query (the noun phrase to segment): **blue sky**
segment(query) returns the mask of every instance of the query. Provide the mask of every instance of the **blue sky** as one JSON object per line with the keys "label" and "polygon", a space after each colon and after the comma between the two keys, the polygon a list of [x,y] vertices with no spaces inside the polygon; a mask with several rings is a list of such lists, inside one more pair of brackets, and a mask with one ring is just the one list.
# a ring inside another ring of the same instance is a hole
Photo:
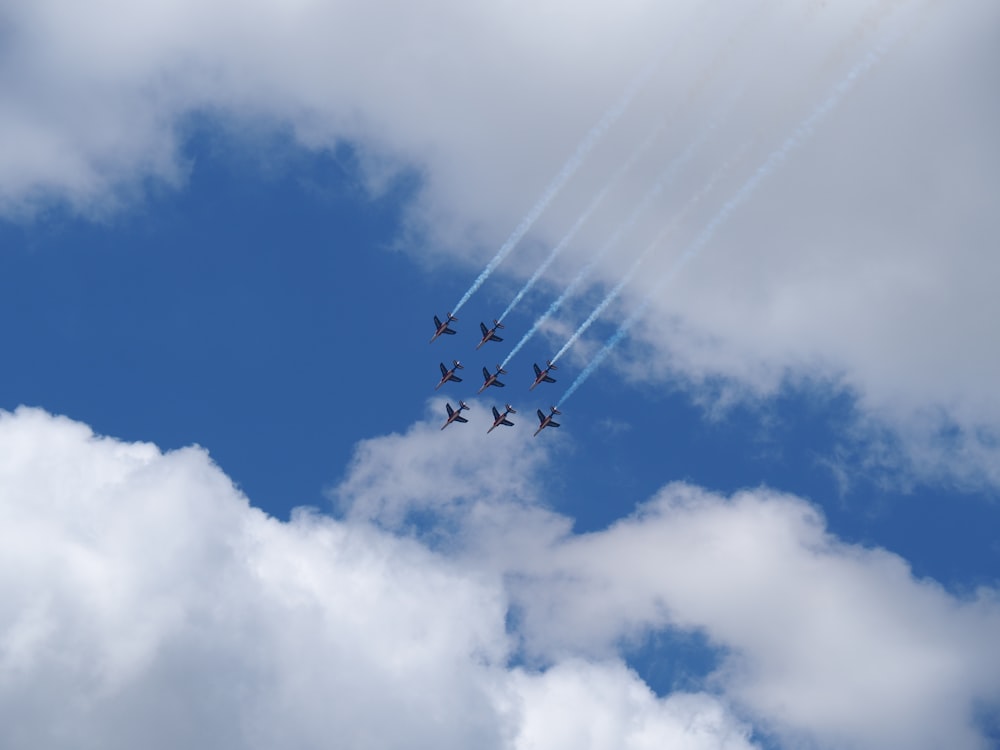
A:
{"label": "blue sky", "polygon": [[[0,527],[4,536],[0,640],[7,747],[114,746],[312,747],[336,737],[347,746],[528,747],[994,747],[1000,736],[999,628],[1000,353],[995,346],[997,122],[995,8],[970,0],[939,8],[904,2],[743,6],[735,3],[559,7],[474,9],[443,0],[421,7],[304,2],[297,11],[263,2],[259,16],[230,25],[226,3],[159,5],[146,18],[132,17],[110,0],[85,19],[60,16],[51,3],[0,12],[11,32],[0,145],[0,308],[8,338],[0,394]],[[633,163],[490,343],[477,350],[479,322],[495,319],[623,163]],[[533,364],[552,357],[669,221],[677,226],[542,385],[529,392]],[[594,274],[508,365],[504,389],[475,390],[566,286],[595,256]],[[561,426],[533,437],[536,410],[556,403],[625,320],[629,335],[562,406]],[[501,247],[512,251],[458,312],[457,335],[426,341]],[[439,362],[463,361],[462,381],[435,390]],[[469,423],[438,429],[459,398],[470,402]],[[648,206],[608,252],[598,255],[637,206]],[[484,433],[506,401],[516,425]]]}

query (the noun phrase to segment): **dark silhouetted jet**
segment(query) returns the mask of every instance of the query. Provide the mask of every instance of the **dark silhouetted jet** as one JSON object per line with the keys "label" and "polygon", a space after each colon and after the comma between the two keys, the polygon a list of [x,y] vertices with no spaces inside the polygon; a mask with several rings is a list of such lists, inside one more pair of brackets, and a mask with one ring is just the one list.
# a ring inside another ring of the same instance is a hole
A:
{"label": "dark silhouetted jet", "polygon": [[448,415],[448,419],[440,429],[442,430],[455,421],[463,423],[468,422],[468,419],[461,416],[461,411],[469,408],[467,404],[463,401],[459,401],[460,406],[457,410],[453,409],[449,403],[446,403],[446,407]]}
{"label": "dark silhouetted jet", "polygon": [[502,425],[509,426],[513,426],[513,422],[509,421],[507,418],[508,415],[517,412],[509,404],[505,404],[505,411],[501,414],[496,407],[492,407],[492,411],[494,416],[494,421],[492,426],[488,429],[487,434],[497,427]]}
{"label": "dark silhouetted jet", "polygon": [[438,337],[443,334],[449,334],[453,335],[457,332],[449,327],[450,322],[459,320],[449,312],[446,315],[446,321],[442,322],[435,314],[434,321],[436,327],[436,331],[429,343],[431,343]]}
{"label": "dark silhouetted jet", "polygon": [[505,327],[497,320],[494,318],[494,327],[488,329],[485,324],[481,322],[480,326],[482,334],[482,339],[476,347],[477,350],[488,341],[492,340],[498,342],[503,342],[502,338],[496,335],[496,331],[499,327],[501,329]]}
{"label": "dark silhouetted jet", "polygon": [[442,375],[442,377],[438,384],[435,387],[435,391],[445,383],[451,380],[455,382],[460,382],[463,380],[455,374],[457,369],[464,369],[464,366],[457,360],[453,360],[453,366],[451,369],[447,369],[443,362],[439,364]]}
{"label": "dark silhouetted jet", "polygon": [[491,375],[486,367],[483,368],[484,383],[477,392],[477,394],[481,392],[491,385],[499,387],[506,387],[503,383],[498,380],[499,375],[507,373],[500,365],[497,365],[497,372]]}
{"label": "dark silhouetted jet", "polygon": [[554,416],[562,413],[554,406],[551,407],[551,412],[547,417],[540,409],[536,411],[540,421],[540,425],[533,436],[537,436],[537,434],[547,427],[560,427],[559,423],[553,421]]}
{"label": "dark silhouetted jet", "polygon": [[555,379],[549,376],[549,372],[558,368],[549,360],[547,360],[547,367],[543,370],[536,363],[532,363],[536,377],[534,382],[528,390],[531,390],[542,382],[552,383],[556,382]]}

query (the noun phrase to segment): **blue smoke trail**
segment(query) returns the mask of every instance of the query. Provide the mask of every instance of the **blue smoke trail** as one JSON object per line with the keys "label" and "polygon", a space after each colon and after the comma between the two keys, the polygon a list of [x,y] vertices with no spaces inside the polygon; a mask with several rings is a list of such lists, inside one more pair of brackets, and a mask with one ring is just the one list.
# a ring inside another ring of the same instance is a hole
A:
{"label": "blue smoke trail", "polygon": [[455,314],[482,285],[495,269],[524,236],[554,198],[582,164],[587,156],[605,133],[623,114],[637,93],[645,84],[656,68],[662,55],[661,51],[640,73],[630,84],[621,98],[586,135],[575,151],[536,203],[505,242],[452,310]]}
{"label": "blue smoke trail", "polygon": [[787,158],[790,153],[804,142],[852,89],[861,77],[874,67],[898,38],[898,34],[887,40],[883,46],[872,50],[837,83],[827,98],[806,117],[779,148],[772,152],[737,192],[722,207],[716,215],[689,245],[674,264],[668,274],[657,283],[582,371],[556,404],[557,409],[580,387],[606,358],[645,311],[658,291],[675,278],[682,268],[704,248],[722,224],[729,219],[733,211],[748,199],[764,179],[773,173]]}

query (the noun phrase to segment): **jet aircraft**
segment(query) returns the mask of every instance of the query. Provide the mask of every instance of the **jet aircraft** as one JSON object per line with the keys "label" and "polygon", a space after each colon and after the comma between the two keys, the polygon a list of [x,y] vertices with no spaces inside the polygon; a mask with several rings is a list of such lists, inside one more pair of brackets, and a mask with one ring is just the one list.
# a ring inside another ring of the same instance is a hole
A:
{"label": "jet aircraft", "polygon": [[436,338],[443,334],[454,334],[457,332],[449,327],[450,322],[459,320],[449,312],[446,315],[446,321],[442,322],[435,314],[434,321],[436,327],[436,331],[429,343],[433,343]]}
{"label": "jet aircraft", "polygon": [[499,375],[507,373],[500,365],[497,365],[497,372],[491,375],[486,367],[483,368],[484,383],[476,393],[480,393],[488,387],[492,385],[499,387],[505,387],[505,385],[498,380]]}
{"label": "jet aircraft", "polygon": [[461,416],[461,411],[469,408],[465,402],[460,400],[459,402],[460,406],[456,411],[449,403],[446,403],[446,407],[448,415],[448,419],[441,428],[442,430],[455,421],[463,423],[468,422],[468,419]]}
{"label": "jet aircraft", "polygon": [[536,411],[540,421],[540,425],[533,436],[537,436],[537,434],[547,427],[560,427],[559,423],[553,421],[554,416],[562,413],[552,405],[550,414],[546,416],[540,409]]}
{"label": "jet aircraft", "polygon": [[453,360],[453,366],[451,369],[447,369],[443,362],[439,364],[442,375],[441,379],[435,388],[435,390],[439,389],[442,385],[450,380],[456,382],[460,382],[463,380],[455,374],[457,369],[464,369],[464,366],[457,360]]}
{"label": "jet aircraft", "polygon": [[494,318],[494,327],[488,329],[481,321],[480,326],[482,334],[482,339],[476,347],[477,350],[488,341],[503,342],[502,338],[496,335],[496,331],[499,327],[501,329],[505,327],[497,320]]}
{"label": "jet aircraft", "polygon": [[549,360],[547,360],[547,367],[543,370],[536,363],[532,363],[536,377],[534,383],[530,386],[529,391],[543,382],[552,383],[556,382],[554,378],[550,377],[549,372],[558,368]]}
{"label": "jet aircraft", "polygon": [[505,411],[501,414],[495,406],[492,409],[494,417],[493,425],[488,429],[487,434],[500,425],[513,426],[513,422],[507,419],[508,414],[516,413],[516,410],[509,404],[505,404]]}

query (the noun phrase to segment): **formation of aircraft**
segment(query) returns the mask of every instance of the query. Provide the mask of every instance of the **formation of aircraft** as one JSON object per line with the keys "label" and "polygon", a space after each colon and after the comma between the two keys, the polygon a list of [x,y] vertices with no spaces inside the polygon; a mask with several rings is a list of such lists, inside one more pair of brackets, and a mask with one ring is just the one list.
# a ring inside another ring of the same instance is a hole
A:
{"label": "formation of aircraft", "polygon": [[447,426],[456,421],[462,423],[468,422],[467,418],[461,416],[461,411],[469,408],[465,402],[460,400],[458,409],[453,409],[450,403],[446,403],[446,406],[448,417],[445,423],[440,429],[444,430]]}
{"label": "formation of aircraft", "polygon": [[[507,417],[518,412],[509,404],[505,404],[505,409],[501,412],[496,406],[492,406],[493,422],[486,434],[501,426],[511,426],[515,424]],[[459,319],[449,311],[443,322],[437,315],[433,316],[435,331],[430,344],[442,335],[453,335],[457,332],[449,325]],[[441,377],[434,390],[436,390],[449,381],[462,382],[462,378],[457,375],[457,371],[465,368],[457,358],[450,369],[443,362],[439,364]],[[553,383],[557,381],[550,374],[556,367],[551,360],[547,360],[545,369],[541,368],[537,363],[533,363],[535,379],[528,390],[532,390],[541,383]],[[486,367],[482,368],[484,382],[476,393],[481,393],[491,386],[505,387],[504,383],[499,380],[500,376],[508,373],[499,363],[492,374]],[[468,418],[462,416],[461,412],[470,408],[465,402],[460,400],[457,409],[446,402],[447,420],[441,427],[441,431],[454,422],[468,423]],[[482,337],[476,348],[477,350],[489,341],[503,342],[503,338],[497,335],[497,330],[505,327],[495,318],[493,328],[488,328],[484,322],[480,322]],[[547,427],[560,427],[559,423],[553,421],[553,417],[562,413],[553,405],[548,416],[538,409],[539,426],[535,432],[535,436]]]}
{"label": "formation of aircraft", "polygon": [[550,415],[545,415],[540,409],[536,411],[540,421],[540,425],[533,436],[537,436],[541,431],[547,427],[560,427],[559,423],[553,421],[554,416],[562,413],[554,406],[550,407]]}
{"label": "formation of aircraft", "polygon": [[533,390],[538,385],[543,382],[552,383],[556,382],[554,378],[550,377],[549,372],[558,368],[549,360],[547,360],[547,366],[544,370],[539,367],[537,363],[533,363],[534,372],[536,376],[534,381],[528,390]]}
{"label": "formation of aircraft", "polygon": [[446,319],[443,323],[436,314],[434,317],[434,323],[436,327],[436,331],[429,343],[431,343],[442,334],[448,334],[453,335],[457,332],[449,327],[450,322],[459,320],[449,312],[446,315]]}
{"label": "formation of aircraft", "polygon": [[514,423],[508,420],[507,417],[509,414],[516,413],[516,410],[509,404],[505,404],[505,411],[501,414],[498,409],[494,406],[492,408],[494,419],[493,425],[487,430],[487,435],[497,427],[502,425],[507,426],[513,426]]}
{"label": "formation of aircraft", "polygon": [[442,385],[450,380],[456,382],[462,382],[462,379],[455,374],[456,370],[465,368],[458,360],[453,360],[453,366],[451,369],[447,369],[444,363],[440,363],[440,368],[442,376],[440,382],[435,386],[435,390],[439,389]]}
{"label": "formation of aircraft", "polygon": [[499,327],[501,329],[505,327],[497,320],[494,318],[494,326],[488,329],[485,324],[481,321],[480,326],[482,334],[482,339],[476,347],[477,350],[488,341],[492,340],[498,342],[503,342],[502,338],[496,335],[496,331]]}
{"label": "formation of aircraft", "polygon": [[483,368],[484,383],[477,392],[477,395],[490,386],[505,387],[505,384],[498,380],[499,375],[508,373],[498,364],[496,368],[496,373],[490,374],[487,368]]}

